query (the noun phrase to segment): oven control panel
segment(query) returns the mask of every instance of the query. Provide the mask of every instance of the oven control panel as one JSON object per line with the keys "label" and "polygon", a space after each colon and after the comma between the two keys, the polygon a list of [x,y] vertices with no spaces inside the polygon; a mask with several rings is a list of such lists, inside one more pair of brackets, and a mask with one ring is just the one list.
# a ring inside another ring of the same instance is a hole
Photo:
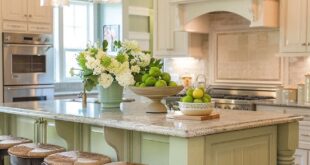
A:
{"label": "oven control panel", "polygon": [[6,44],[36,44],[49,45],[53,44],[52,35],[50,34],[32,34],[8,33],[3,33],[3,43]]}

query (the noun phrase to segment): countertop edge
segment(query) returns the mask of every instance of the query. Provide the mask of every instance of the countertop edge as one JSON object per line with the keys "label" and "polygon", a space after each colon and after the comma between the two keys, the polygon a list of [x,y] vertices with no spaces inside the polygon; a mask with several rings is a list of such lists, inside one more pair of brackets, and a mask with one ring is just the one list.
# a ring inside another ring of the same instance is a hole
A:
{"label": "countertop edge", "polygon": [[304,118],[301,116],[296,116],[279,118],[268,121],[264,120],[265,121],[256,121],[248,123],[248,122],[243,123],[236,125],[227,125],[210,129],[197,129],[189,131],[187,130],[162,128],[161,126],[154,126],[141,124],[137,125],[136,123],[134,127],[129,125],[135,124],[128,121],[123,121],[108,119],[97,119],[64,114],[55,114],[47,112],[39,112],[32,110],[21,108],[4,107],[0,107],[0,112],[4,113],[8,113],[16,115],[21,115],[31,117],[36,117],[41,118],[39,117],[50,119],[66,121],[80,123],[89,124],[97,126],[103,126],[116,128],[142,132],[173,136],[188,138],[202,136],[239,130],[275,125],[299,121]]}

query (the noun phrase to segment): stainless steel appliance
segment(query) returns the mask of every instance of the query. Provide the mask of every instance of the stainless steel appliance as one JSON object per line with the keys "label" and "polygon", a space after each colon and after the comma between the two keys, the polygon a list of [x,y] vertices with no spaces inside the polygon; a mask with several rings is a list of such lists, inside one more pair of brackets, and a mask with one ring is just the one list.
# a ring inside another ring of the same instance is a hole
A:
{"label": "stainless steel appliance", "polygon": [[212,100],[214,101],[215,105],[216,108],[232,110],[244,110],[255,111],[255,102],[261,100],[274,100],[275,98],[275,90],[273,89],[264,89],[244,88],[222,87],[217,88],[215,87],[209,90],[210,95],[212,96]]}
{"label": "stainless steel appliance", "polygon": [[[212,98],[212,102],[214,102],[215,108],[231,110],[242,110],[255,111],[256,109],[255,102],[261,100],[274,100],[275,98],[275,90],[273,89],[256,89],[246,88],[224,87],[211,87],[213,88],[209,88],[208,92],[211,96]],[[177,105],[177,101],[183,96],[181,95],[177,96],[171,97],[166,98],[166,102],[167,106],[171,109],[176,109]]]}
{"label": "stainless steel appliance", "polygon": [[53,66],[54,64],[53,47],[52,42],[53,44],[52,36],[49,34],[32,34],[10,33],[3,33],[3,64],[4,96],[4,102],[22,101],[43,100],[53,99],[54,93],[54,89],[53,85],[54,79],[54,70]]}

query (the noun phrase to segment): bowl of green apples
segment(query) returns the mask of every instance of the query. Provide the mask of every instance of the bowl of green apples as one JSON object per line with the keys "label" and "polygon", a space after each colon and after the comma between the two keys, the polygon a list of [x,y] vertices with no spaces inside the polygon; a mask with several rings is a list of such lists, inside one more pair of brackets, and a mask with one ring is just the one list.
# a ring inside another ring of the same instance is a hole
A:
{"label": "bowl of green apples", "polygon": [[152,102],[148,105],[147,110],[148,113],[166,113],[167,109],[165,105],[161,103],[161,100],[165,97],[175,95],[179,93],[183,90],[184,87],[179,85],[175,82],[171,81],[171,77],[169,73],[160,71],[160,68],[156,67],[151,67],[149,71],[146,73],[142,75],[141,80],[136,82],[135,86],[131,86],[130,88],[135,94],[149,98]]}
{"label": "bowl of green apples", "polygon": [[211,114],[213,110],[214,105],[213,104],[211,101],[211,96],[207,93],[205,92],[203,88],[188,88],[186,92],[186,96],[182,97],[179,103],[179,108],[181,112],[185,115],[194,116],[205,116]]}

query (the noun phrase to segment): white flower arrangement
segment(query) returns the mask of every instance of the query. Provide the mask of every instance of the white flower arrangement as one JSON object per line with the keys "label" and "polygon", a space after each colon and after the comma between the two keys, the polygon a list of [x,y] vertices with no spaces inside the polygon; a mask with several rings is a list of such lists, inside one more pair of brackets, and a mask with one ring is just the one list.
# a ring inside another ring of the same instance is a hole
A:
{"label": "white flower arrangement", "polygon": [[[83,80],[85,89],[88,91],[92,90],[98,84],[105,88],[110,87],[113,82],[117,81],[119,85],[124,87],[134,85],[136,81],[142,75],[144,70],[146,70],[150,67],[151,63],[160,63],[159,60],[155,60],[150,54],[151,53],[142,51],[139,45],[136,41],[123,41],[125,42],[116,41],[115,44],[118,51],[117,56],[112,56],[107,54],[107,48],[108,44],[105,40],[101,46],[97,45],[92,46],[88,45],[86,50],[80,53],[77,58],[78,63],[81,68],[80,76]],[[73,69],[69,72],[73,73],[75,69]]]}

